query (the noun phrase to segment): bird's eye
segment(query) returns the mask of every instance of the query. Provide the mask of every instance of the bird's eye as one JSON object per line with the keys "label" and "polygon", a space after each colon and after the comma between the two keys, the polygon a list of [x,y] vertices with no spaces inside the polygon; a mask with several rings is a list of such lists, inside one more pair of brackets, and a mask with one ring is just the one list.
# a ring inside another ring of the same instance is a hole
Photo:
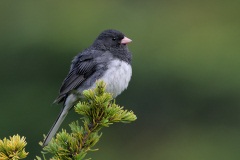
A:
{"label": "bird's eye", "polygon": [[117,39],[115,37],[111,39],[114,41]]}

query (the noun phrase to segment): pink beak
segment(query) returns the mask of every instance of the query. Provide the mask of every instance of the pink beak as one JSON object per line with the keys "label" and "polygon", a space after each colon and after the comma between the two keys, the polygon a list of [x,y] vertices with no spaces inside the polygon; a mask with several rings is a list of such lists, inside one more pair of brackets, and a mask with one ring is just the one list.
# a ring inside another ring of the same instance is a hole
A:
{"label": "pink beak", "polygon": [[127,44],[131,42],[132,42],[132,40],[126,37],[125,37],[121,40],[121,44]]}

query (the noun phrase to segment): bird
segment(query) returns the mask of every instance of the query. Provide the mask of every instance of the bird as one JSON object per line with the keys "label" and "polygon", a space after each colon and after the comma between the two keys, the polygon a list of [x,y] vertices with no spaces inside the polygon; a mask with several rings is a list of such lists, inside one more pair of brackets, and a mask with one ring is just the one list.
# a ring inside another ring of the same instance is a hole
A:
{"label": "bird", "polygon": [[117,30],[112,29],[108,29],[101,32],[92,44],[92,45],[81,52],[74,57],[71,63],[70,69],[60,88],[59,94],[54,103],[58,104],[63,103],[63,106],[58,117],[45,138],[43,142],[43,147],[49,144],[52,138],[56,133],[68,113],[81,99],[83,90],[92,89],[96,86],[96,80],[103,80],[106,84],[106,91],[112,94],[115,99],[119,95],[127,88],[129,83],[132,76],[132,68],[131,64],[132,60],[132,54],[129,50],[127,44],[133,41],[124,35],[123,33]]}

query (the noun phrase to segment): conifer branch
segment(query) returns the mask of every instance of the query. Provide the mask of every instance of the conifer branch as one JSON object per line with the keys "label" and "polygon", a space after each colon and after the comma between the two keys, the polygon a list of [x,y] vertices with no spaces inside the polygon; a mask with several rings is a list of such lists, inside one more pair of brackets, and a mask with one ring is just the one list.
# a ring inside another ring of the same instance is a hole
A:
{"label": "conifer branch", "polygon": [[2,140],[0,140],[0,160],[12,160],[25,159],[28,154],[28,152],[25,152],[25,148],[26,144],[25,137],[21,137],[17,134],[9,138],[10,139],[5,138]]}
{"label": "conifer branch", "polygon": [[[88,151],[95,151],[98,149],[92,149],[94,145],[98,142],[102,134],[98,132],[104,127],[108,127],[112,124],[116,122],[129,123],[137,119],[136,115],[131,111],[124,110],[123,107],[118,106],[110,93],[105,92],[106,84],[102,81],[96,83],[96,88],[91,90],[85,90],[83,93],[84,98],[74,108],[76,112],[82,116],[83,127],[79,125],[78,121],[70,123],[71,134],[64,129],[55,136],[57,137],[52,139],[48,146],[46,146],[42,149],[44,150],[43,154],[49,153],[53,154],[52,160],[57,160],[61,159],[72,160],[70,159],[82,160],[86,155]],[[38,157],[36,158],[39,160],[42,158]]]}

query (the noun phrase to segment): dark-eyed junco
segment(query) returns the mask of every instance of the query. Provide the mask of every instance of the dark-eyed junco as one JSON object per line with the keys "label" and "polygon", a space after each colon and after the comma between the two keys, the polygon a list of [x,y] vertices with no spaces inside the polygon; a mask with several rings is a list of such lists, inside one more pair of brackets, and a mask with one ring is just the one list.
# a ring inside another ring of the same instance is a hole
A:
{"label": "dark-eyed junco", "polygon": [[73,58],[70,70],[67,76],[64,80],[60,89],[59,95],[53,103],[59,103],[63,102],[63,107],[57,119],[50,130],[43,143],[45,147],[56,133],[67,114],[70,109],[81,99],[81,94],[84,90],[94,88],[96,80],[103,80],[106,84],[106,91],[112,93],[113,97],[118,96],[121,92],[127,88],[132,75],[132,71],[131,62],[132,56],[127,46],[132,40],[128,38],[122,33],[116,30],[105,30],[99,35],[91,46]]}

